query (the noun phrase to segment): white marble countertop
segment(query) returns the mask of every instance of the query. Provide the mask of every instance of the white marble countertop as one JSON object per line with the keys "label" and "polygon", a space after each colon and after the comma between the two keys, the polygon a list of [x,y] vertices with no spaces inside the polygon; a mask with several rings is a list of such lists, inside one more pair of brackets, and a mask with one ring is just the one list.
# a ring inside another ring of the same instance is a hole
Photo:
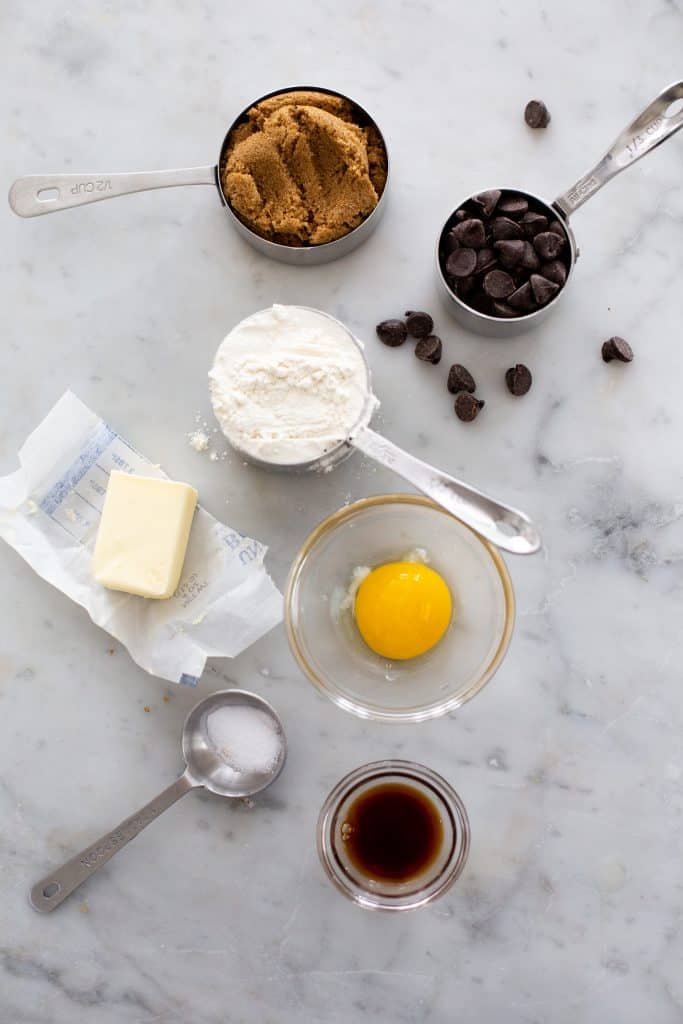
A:
{"label": "white marble countertop", "polygon": [[[0,1019],[3,1024],[218,1024],[225,1021],[345,1024],[447,1021],[672,1023],[683,1020],[683,702],[679,668],[683,591],[681,260],[683,134],[612,183],[573,220],[582,254],[570,295],[540,332],[503,344],[468,336],[439,308],[432,261],[434,235],[459,196],[497,182],[519,183],[551,197],[575,180],[662,86],[682,76],[683,13],[678,1],[552,4],[409,2],[288,4],[38,3],[5,0],[2,18],[2,180],[49,170],[118,170],[205,164],[214,160],[227,124],[244,103],[270,89],[305,81],[347,91],[376,114],[392,149],[393,193],[385,221],[361,251],[326,267],[298,270],[263,260],[235,236],[210,189],[168,190],[24,222],[1,208],[2,382],[0,473],[13,470],[18,445],[69,386],[172,475],[196,483],[207,509],[271,545],[270,567],[279,584],[308,529],[347,499],[401,487],[396,478],[353,459],[326,478],[295,481],[197,455],[186,443],[198,409],[208,413],[205,374],[216,345],[235,320],[274,301],[301,302],[331,311],[365,337],[382,407],[379,423],[390,438],[535,515],[546,547],[535,559],[508,558],[518,600],[517,628],[508,657],[493,682],[459,714],[419,727],[383,727],[354,720],[318,696],[295,668],[281,628],[234,661],[212,661],[198,692],[236,683],[266,695],[282,713],[292,749],[286,773],[251,809],[193,793],[159,820],[56,913],[39,917],[26,903],[30,883],[159,791],[178,771],[180,725],[198,693],[148,677],[75,606],[37,578],[7,546],[0,547],[0,736]],[[425,761],[454,783],[469,809],[474,844],[459,885],[429,909],[400,916],[367,914],[343,900],[324,878],[312,845],[318,809],[329,788],[344,772],[367,760],[394,755]],[[438,369],[374,342],[374,323],[411,307],[434,309],[447,354]],[[447,366],[458,359],[473,371],[488,405],[476,424],[459,424],[445,389]],[[523,401],[506,395],[501,372],[517,360],[531,366],[536,385]],[[632,366],[602,364],[599,343],[614,332],[629,338],[637,354]],[[545,99],[554,117],[547,133],[531,133],[522,122],[523,106],[532,96]]]}

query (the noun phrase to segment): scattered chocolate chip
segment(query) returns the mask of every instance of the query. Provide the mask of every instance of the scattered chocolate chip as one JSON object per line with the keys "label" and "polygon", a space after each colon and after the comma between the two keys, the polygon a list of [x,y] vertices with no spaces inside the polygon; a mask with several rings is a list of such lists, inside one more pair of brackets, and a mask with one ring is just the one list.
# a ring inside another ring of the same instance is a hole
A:
{"label": "scattered chocolate chip", "polygon": [[527,281],[508,297],[508,304],[515,309],[520,311],[520,313],[526,313],[534,311],[537,307],[537,304],[533,294],[530,282]]}
{"label": "scattered chocolate chip", "polygon": [[454,251],[448,258],[446,265],[446,269],[448,274],[456,278],[462,278],[467,277],[473,273],[476,267],[477,259],[477,255],[474,249],[468,248],[461,248]]}
{"label": "scattered chocolate chip", "polygon": [[466,391],[462,391],[456,395],[454,406],[456,414],[461,421],[470,422],[476,418],[486,403],[482,400],[478,399],[472,394]]}
{"label": "scattered chocolate chip", "polygon": [[427,313],[423,311],[411,311],[406,314],[406,325],[408,334],[417,339],[425,338],[431,334],[434,325],[432,317]]}
{"label": "scattered chocolate chip", "polygon": [[397,347],[405,342],[407,335],[407,330],[406,325],[402,320],[396,319],[389,319],[379,323],[376,327],[376,332],[380,340],[386,345],[390,347]]}
{"label": "scattered chocolate chip", "polygon": [[552,118],[545,104],[539,100],[532,100],[527,103],[524,113],[524,118],[527,125],[533,129],[541,129],[546,128]]}
{"label": "scattered chocolate chip", "polygon": [[602,344],[602,357],[605,362],[609,362],[615,359],[622,362],[628,363],[632,361],[634,356],[632,348],[626,340],[618,336],[613,336]]}
{"label": "scattered chocolate chip", "polygon": [[496,267],[497,263],[496,253],[490,248],[481,248],[477,254],[477,262],[475,270],[475,273],[479,274],[483,274]]}
{"label": "scattered chocolate chip", "polygon": [[560,236],[564,240],[566,236],[565,230],[559,220],[555,219],[556,220],[552,220],[548,226],[548,231],[552,232]]}
{"label": "scattered chocolate chip", "polygon": [[530,244],[518,239],[502,240],[494,242],[494,249],[502,266],[508,269],[512,269],[521,266],[524,256],[524,246]]}
{"label": "scattered chocolate chip", "polygon": [[542,264],[540,270],[541,275],[557,284],[561,287],[566,282],[567,276],[567,270],[565,264],[560,260],[553,260]]}
{"label": "scattered chocolate chip", "polygon": [[462,246],[477,249],[482,248],[485,244],[485,231],[482,221],[474,218],[470,218],[457,224],[454,228],[452,233]]}
{"label": "scattered chocolate chip", "polygon": [[565,235],[560,236],[556,232],[549,231],[541,232],[534,237],[533,244],[540,257],[544,260],[552,260],[558,257],[564,246],[565,242]]}
{"label": "scattered chocolate chip", "polygon": [[544,215],[533,211],[529,211],[525,213],[520,222],[525,235],[528,239],[532,239],[540,232],[548,229],[548,218]]}
{"label": "scattered chocolate chip", "polygon": [[491,227],[494,240],[519,239],[523,238],[523,229],[517,222],[507,217],[499,216],[493,220]]}
{"label": "scattered chocolate chip", "polygon": [[540,306],[546,305],[554,296],[559,290],[559,285],[537,274],[532,274],[530,278],[530,283],[533,294],[536,301]]}
{"label": "scattered chocolate chip", "polygon": [[466,368],[458,363],[452,365],[449,371],[447,386],[449,392],[456,395],[460,392],[466,392],[473,393],[476,389],[476,385],[472,376]]}
{"label": "scattered chocolate chip", "polygon": [[486,295],[493,299],[505,299],[515,291],[515,284],[510,275],[503,271],[499,270],[492,270],[485,275],[483,282],[483,289]]}
{"label": "scattered chocolate chip", "polygon": [[434,334],[420,339],[415,346],[415,354],[418,359],[435,365],[440,362],[442,355],[442,343],[440,338]]}
{"label": "scattered chocolate chip", "polygon": [[490,217],[495,209],[498,202],[501,197],[501,190],[488,190],[473,197],[472,202],[481,207],[484,217]]}
{"label": "scattered chocolate chip", "polygon": [[498,204],[498,210],[501,214],[514,219],[521,218],[528,210],[529,206],[528,201],[525,197],[517,195],[511,195],[503,198]]}
{"label": "scattered chocolate chip", "polygon": [[494,301],[492,304],[492,310],[494,315],[503,318],[516,318],[519,314],[518,312],[507,304],[503,302]]}
{"label": "scattered chocolate chip", "polygon": [[532,383],[532,375],[528,368],[523,364],[517,364],[506,371],[505,377],[506,385],[513,396],[523,396],[530,390]]}

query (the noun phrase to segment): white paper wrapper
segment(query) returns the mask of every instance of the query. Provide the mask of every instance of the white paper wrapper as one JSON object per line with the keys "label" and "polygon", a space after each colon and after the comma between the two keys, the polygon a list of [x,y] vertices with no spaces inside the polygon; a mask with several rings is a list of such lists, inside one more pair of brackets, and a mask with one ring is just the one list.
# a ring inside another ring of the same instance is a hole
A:
{"label": "white paper wrapper", "polygon": [[45,579],[86,609],[92,620],[125,645],[134,660],[149,673],[173,681],[195,686],[209,656],[234,657],[282,620],[282,597],[263,566],[266,547],[217,521],[199,506],[196,511],[181,581],[175,594],[169,600],[155,601],[105,589],[92,578],[91,560],[110,470],[115,469],[146,476],[166,478],[164,472],[130,446],[71,392],[66,393],[24,444],[19,453],[21,469],[0,480],[0,535]]}

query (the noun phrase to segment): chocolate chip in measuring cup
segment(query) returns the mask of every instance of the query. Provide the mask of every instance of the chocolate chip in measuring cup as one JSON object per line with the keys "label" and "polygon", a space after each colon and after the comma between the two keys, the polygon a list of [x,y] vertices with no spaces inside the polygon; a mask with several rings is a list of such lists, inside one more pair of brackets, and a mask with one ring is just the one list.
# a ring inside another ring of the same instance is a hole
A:
{"label": "chocolate chip in measuring cup", "polygon": [[564,240],[566,235],[566,233],[560,221],[556,219],[552,220],[548,226],[548,231],[556,234]]}
{"label": "chocolate chip in measuring cup", "polygon": [[508,217],[500,216],[494,219],[491,226],[492,234],[495,241],[511,239],[522,239],[524,234],[523,230],[520,224]]}
{"label": "chocolate chip in measuring cup", "polygon": [[532,100],[527,103],[524,113],[524,118],[527,125],[534,130],[545,129],[550,122],[551,116],[545,104],[539,100]]}
{"label": "chocolate chip in measuring cup", "polygon": [[464,422],[471,422],[476,418],[485,404],[484,400],[477,399],[474,395],[466,391],[457,394],[454,405],[455,412],[459,419]]}
{"label": "chocolate chip in measuring cup", "polygon": [[548,229],[548,219],[545,215],[529,210],[522,217],[520,223],[524,233],[527,239],[531,240],[539,233]]}
{"label": "chocolate chip in measuring cup", "polygon": [[533,244],[539,256],[544,260],[552,260],[558,257],[564,247],[566,240],[564,233],[560,235],[553,231],[549,230],[545,232],[541,232],[534,237]]}
{"label": "chocolate chip in measuring cup", "polygon": [[406,314],[406,322],[407,332],[413,337],[418,339],[425,338],[432,332],[434,324],[433,319],[429,314],[423,311],[408,311]]}
{"label": "chocolate chip in measuring cup", "polygon": [[554,260],[542,264],[540,268],[540,272],[542,276],[555,283],[561,287],[566,282],[567,276],[567,269],[564,263],[560,260]]}
{"label": "chocolate chip in measuring cup", "polygon": [[485,275],[483,282],[483,289],[486,295],[493,299],[505,299],[515,291],[515,284],[512,278],[505,271],[497,270],[493,270]]}
{"label": "chocolate chip in measuring cup", "polygon": [[521,314],[532,312],[537,308],[537,303],[534,297],[531,285],[529,281],[527,281],[508,297],[508,304]]}
{"label": "chocolate chip in measuring cup", "polygon": [[488,190],[473,196],[472,202],[481,208],[482,215],[489,218],[495,209],[502,194],[500,190]]}
{"label": "chocolate chip in measuring cup", "polygon": [[475,270],[475,274],[483,274],[496,267],[498,262],[496,254],[493,249],[486,247],[477,251],[477,262]]}
{"label": "chocolate chip in measuring cup", "polygon": [[407,330],[406,325],[402,320],[396,319],[389,319],[379,323],[376,327],[376,332],[380,340],[386,345],[390,347],[397,347],[404,343],[407,337]]}
{"label": "chocolate chip in measuring cup", "polygon": [[524,246],[530,244],[518,239],[509,239],[494,242],[494,249],[502,266],[507,269],[512,269],[521,266],[524,258]]}
{"label": "chocolate chip in measuring cup", "polygon": [[425,338],[419,339],[415,347],[415,356],[421,360],[435,365],[440,362],[442,355],[442,343],[440,338],[435,335],[430,335]]}
{"label": "chocolate chip in measuring cup", "polygon": [[559,285],[537,274],[532,274],[530,278],[530,284],[535,299],[539,306],[545,305],[556,295],[559,290]]}
{"label": "chocolate chip in measuring cup", "polygon": [[634,357],[633,351],[629,343],[624,339],[618,336],[614,336],[603,343],[602,348],[602,357],[605,362],[609,362],[615,359],[622,362],[627,363],[631,362]]}
{"label": "chocolate chip in measuring cup", "polygon": [[462,365],[457,363],[452,365],[449,371],[447,386],[449,392],[456,395],[460,392],[466,392],[473,393],[476,389],[476,385],[474,379],[468,370]]}
{"label": "chocolate chip in measuring cup", "polygon": [[519,315],[518,311],[507,304],[503,302],[494,301],[492,304],[492,310],[494,315],[503,318],[514,318]]}
{"label": "chocolate chip in measuring cup", "polygon": [[501,199],[498,204],[498,211],[505,216],[514,219],[519,219],[528,211],[529,205],[528,201],[525,197],[518,195],[509,195]]}
{"label": "chocolate chip in measuring cup", "polygon": [[532,376],[530,370],[523,364],[517,364],[506,371],[505,378],[506,384],[511,394],[515,396],[523,396],[530,390],[532,383]]}
{"label": "chocolate chip in measuring cup", "polygon": [[457,224],[453,229],[453,234],[462,246],[476,249],[480,249],[485,245],[486,237],[484,226],[480,219],[470,218]]}
{"label": "chocolate chip in measuring cup", "polygon": [[446,265],[446,270],[449,275],[455,278],[463,278],[468,277],[474,272],[477,262],[477,255],[474,249],[468,248],[461,248],[454,251],[448,258]]}

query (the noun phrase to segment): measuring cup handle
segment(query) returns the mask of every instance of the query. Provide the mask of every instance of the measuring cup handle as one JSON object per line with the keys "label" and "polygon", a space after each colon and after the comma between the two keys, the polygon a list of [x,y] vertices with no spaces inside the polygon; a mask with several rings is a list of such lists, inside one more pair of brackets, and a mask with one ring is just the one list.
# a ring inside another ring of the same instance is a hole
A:
{"label": "measuring cup handle", "polygon": [[34,217],[92,203],[122,195],[163,188],[187,185],[217,185],[217,168],[210,166],[180,169],[103,174],[55,174],[26,176],[15,181],[9,190],[9,204],[15,213],[23,217]]}
{"label": "measuring cup handle", "polygon": [[666,87],[619,136],[604,156],[595,167],[581,178],[566,192],[556,199],[554,205],[567,217],[617,174],[650,152],[683,127],[683,107],[670,115],[666,112],[672,104],[683,98],[683,80]]}
{"label": "measuring cup handle", "polygon": [[62,903],[70,894],[171,805],[197,785],[188,775],[184,774],[154,799],[122,822],[114,829],[80,852],[55,871],[47,875],[32,887],[29,898],[33,908],[40,912],[50,912]]}
{"label": "measuring cup handle", "polygon": [[364,428],[351,438],[350,444],[405,479],[496,546],[515,554],[532,554],[541,547],[540,537],[533,523],[524,513],[498,502],[461,481],[414,457],[369,428]]}

